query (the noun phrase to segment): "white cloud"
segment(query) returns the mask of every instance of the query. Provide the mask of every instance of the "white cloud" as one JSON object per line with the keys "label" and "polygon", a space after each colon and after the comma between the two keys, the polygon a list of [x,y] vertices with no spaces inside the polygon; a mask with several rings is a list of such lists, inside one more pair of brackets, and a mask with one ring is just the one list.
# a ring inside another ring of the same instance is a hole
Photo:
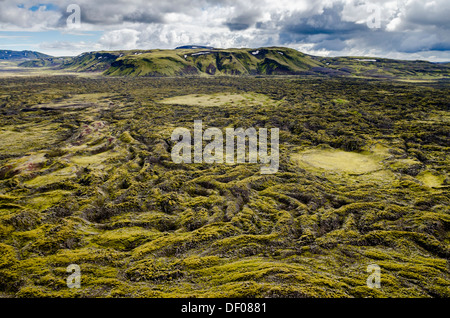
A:
{"label": "white cloud", "polygon": [[99,44],[110,49],[132,49],[136,47],[139,37],[140,32],[136,30],[132,29],[122,29],[120,30],[108,31],[99,39]]}
{"label": "white cloud", "polygon": [[[378,54],[384,56],[419,56],[449,59],[450,47],[450,0],[294,0],[164,0],[76,0],[81,9],[81,28],[76,32],[99,31],[104,33],[95,44],[86,39],[78,48],[83,48],[86,43],[93,47],[102,49],[169,48],[189,44],[209,45],[219,47],[256,47],[268,45],[283,45],[297,48],[308,53],[325,55],[362,54]],[[54,7],[50,10],[43,7],[32,12],[30,8],[43,2],[39,0],[22,0],[20,5],[14,0],[2,0],[0,4],[0,30],[5,31],[40,31],[53,30],[68,31],[65,22],[68,15],[66,9],[71,0],[48,0]],[[371,13],[367,11],[369,5],[379,6],[381,20],[380,29],[374,30],[367,27],[367,20]],[[50,47],[47,40],[41,47]]]}

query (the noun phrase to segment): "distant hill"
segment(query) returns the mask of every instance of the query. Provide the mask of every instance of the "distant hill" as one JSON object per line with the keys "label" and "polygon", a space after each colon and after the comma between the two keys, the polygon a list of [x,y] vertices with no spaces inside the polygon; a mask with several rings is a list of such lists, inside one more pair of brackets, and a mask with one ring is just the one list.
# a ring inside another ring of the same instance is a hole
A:
{"label": "distant hill", "polygon": [[212,75],[288,75],[301,74],[308,71],[312,68],[322,66],[322,63],[298,51],[291,49],[270,47],[272,48],[248,49],[187,49],[146,51],[122,56],[112,63],[110,68],[106,70],[105,75],[148,76]]}
{"label": "distant hill", "polygon": [[47,58],[51,58],[51,56],[39,52],[31,51],[26,51],[28,50],[22,51],[2,50],[0,50],[0,60],[9,60],[36,59]]}
{"label": "distant hill", "polygon": [[104,75],[119,76],[172,76],[205,75],[274,75],[301,74],[308,71],[315,67],[319,67],[323,64],[296,50],[285,48],[235,49],[180,48],[173,50],[144,50],[122,51],[105,51],[84,53],[63,64],[62,68],[85,72],[94,71],[104,71]]}
{"label": "distant hill", "polygon": [[59,66],[68,61],[70,61],[73,59],[70,57],[51,57],[47,58],[43,58],[30,60],[25,60],[25,61],[18,64],[18,66],[23,67],[54,67]]}
{"label": "distant hill", "polygon": [[175,48],[178,49],[206,49],[211,50],[215,49],[213,47],[203,46],[187,45],[189,46],[182,46]]}
{"label": "distant hill", "polygon": [[315,57],[315,59],[325,65],[327,69],[335,70],[347,73],[349,75],[354,75],[381,78],[410,77],[425,77],[430,76],[435,77],[450,76],[450,64],[440,63],[434,63],[426,61],[416,60],[417,61],[403,60],[397,60],[373,57]]}
{"label": "distant hill", "polygon": [[132,51],[120,51],[106,52],[102,51],[100,52],[87,52],[72,58],[64,63],[63,63],[61,67],[66,69],[70,69],[77,72],[102,72],[108,70],[113,62],[127,54],[132,54]]}
{"label": "distant hill", "polygon": [[210,76],[233,75],[302,75],[329,76],[351,76],[375,78],[422,78],[429,79],[450,77],[450,63],[434,63],[426,61],[409,61],[372,57],[321,57],[308,55],[293,49],[281,47],[266,47],[254,49],[249,48],[229,49],[220,49],[202,46],[183,46],[172,50],[133,50],[111,51],[87,52],[72,58],[53,58],[47,56],[22,62],[19,66],[32,67],[47,66],[66,69],[76,72],[101,72],[105,75],[112,76],[148,76],[158,77],[165,76]]}

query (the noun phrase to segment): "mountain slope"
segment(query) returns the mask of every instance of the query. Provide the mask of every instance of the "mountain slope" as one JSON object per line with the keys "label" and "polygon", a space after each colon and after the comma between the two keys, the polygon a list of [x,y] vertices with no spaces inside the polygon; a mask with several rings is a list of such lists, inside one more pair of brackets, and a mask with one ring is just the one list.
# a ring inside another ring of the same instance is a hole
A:
{"label": "mountain slope", "polygon": [[93,52],[85,53],[74,58],[70,62],[62,64],[63,68],[81,72],[88,71],[104,71],[104,75],[121,76],[172,76],[195,75],[271,75],[300,74],[314,67],[323,66],[321,62],[317,61],[306,55],[293,49],[281,48],[264,48],[255,50],[249,49],[215,49],[211,50],[205,49],[184,49],[180,48],[175,50],[126,51]]}
{"label": "mountain slope", "polygon": [[373,57],[315,57],[315,59],[326,65],[326,68],[342,72],[352,75],[374,77],[384,78],[399,77],[438,77],[449,76],[450,72],[450,64],[440,63],[434,63],[426,61],[416,60],[417,61],[403,60],[397,60]]}
{"label": "mountain slope", "polygon": [[177,47],[174,49],[206,49],[211,50],[215,49],[213,47],[205,46],[188,45],[184,46]]}
{"label": "mountain slope", "polygon": [[[225,49],[195,46],[185,46],[170,50],[132,50],[87,52],[72,58],[62,58],[43,57],[27,60],[19,65],[25,67],[53,67],[78,72],[101,72],[108,76],[137,76],[156,77],[179,76],[262,75],[298,75],[335,76],[377,78],[420,79],[441,79],[450,77],[450,63],[434,63],[426,61],[410,61],[371,57],[321,57],[308,55],[293,49],[280,47]],[[14,58],[13,51],[0,51],[9,53],[8,58]],[[29,56],[33,56],[30,52],[24,51]]]}
{"label": "mountain slope", "polygon": [[143,51],[137,54],[130,54],[122,56],[112,63],[110,68],[106,70],[105,75],[125,76],[168,76],[191,75],[271,75],[300,74],[314,67],[322,66],[321,62],[293,49],[283,48],[262,48],[257,50],[249,49],[188,49]]}
{"label": "mountain slope", "polygon": [[126,54],[121,51],[108,52],[102,51],[100,52],[95,52],[83,53],[73,58],[66,63],[65,63],[60,67],[68,69],[79,72],[87,72],[104,71],[108,69],[115,60]]}
{"label": "mountain slope", "polygon": [[0,50],[0,60],[11,60],[32,59],[51,58],[51,56],[39,52],[31,51],[26,51],[28,50],[22,51],[2,50]]}
{"label": "mountain slope", "polygon": [[53,67],[62,65],[64,63],[72,60],[72,58],[68,57],[50,57],[48,58],[42,58],[30,60],[25,60],[25,61],[18,64],[18,66],[23,67],[31,67],[29,68],[38,67]]}

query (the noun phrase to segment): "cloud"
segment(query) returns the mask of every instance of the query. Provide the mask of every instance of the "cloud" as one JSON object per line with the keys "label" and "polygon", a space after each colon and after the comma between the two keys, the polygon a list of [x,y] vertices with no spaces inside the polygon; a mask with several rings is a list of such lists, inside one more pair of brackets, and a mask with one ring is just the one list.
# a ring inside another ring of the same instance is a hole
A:
{"label": "cloud", "polygon": [[450,11],[450,2],[446,0],[423,1],[415,0],[410,2],[404,6],[404,13],[401,26],[404,30],[421,28],[423,26],[431,26],[449,30],[450,28],[450,21],[449,17]]}
{"label": "cloud", "polygon": [[91,51],[97,46],[97,49],[101,47],[97,44],[90,42],[86,42],[82,41],[77,43],[60,41],[56,41],[54,42],[44,42],[39,45],[40,48],[46,50],[50,49],[51,50],[59,50],[71,52],[76,51],[82,51],[86,50]]}
{"label": "cloud", "polygon": [[[382,56],[420,57],[450,60],[450,0],[284,0],[196,0],[96,0],[76,0],[81,9],[81,28],[76,30],[81,34],[96,31],[104,33],[95,43],[96,47],[107,49],[150,48],[172,48],[180,45],[193,44],[221,47],[256,47],[268,45],[283,45],[303,50],[307,53],[338,55],[351,54],[378,54]],[[22,0],[19,5],[15,0],[2,0],[0,4],[0,31],[29,31],[44,32],[49,30],[70,31],[65,23],[70,14],[66,11],[69,0],[46,0],[46,7],[38,0]],[[379,28],[373,28],[367,21],[375,16],[379,19]],[[91,43],[80,35],[80,42]]]}
{"label": "cloud", "polygon": [[107,32],[100,38],[99,43],[100,45],[108,47],[108,49],[131,49],[135,48],[138,40],[140,32],[136,30],[132,29],[123,29],[117,30]]}
{"label": "cloud", "polygon": [[311,16],[306,16],[301,13],[291,16],[287,21],[280,21],[283,26],[283,32],[302,37],[310,35],[323,34],[327,34],[342,37],[348,34],[366,30],[368,26],[352,22],[346,21],[342,19],[343,4],[339,3],[332,5],[332,7],[324,8],[322,12]]}
{"label": "cloud", "polygon": [[19,6],[13,1],[5,0],[0,2],[0,30],[4,31],[9,30],[16,30],[20,31],[25,30],[36,30],[45,29],[48,25],[55,24],[59,19],[60,15],[58,11],[52,10],[48,10],[45,5],[35,7],[37,6],[31,3],[26,5]]}
{"label": "cloud", "polygon": [[248,29],[251,26],[261,17],[261,8],[256,9],[250,8],[240,8],[236,11],[240,13],[234,13],[224,24],[232,31],[239,31]]}

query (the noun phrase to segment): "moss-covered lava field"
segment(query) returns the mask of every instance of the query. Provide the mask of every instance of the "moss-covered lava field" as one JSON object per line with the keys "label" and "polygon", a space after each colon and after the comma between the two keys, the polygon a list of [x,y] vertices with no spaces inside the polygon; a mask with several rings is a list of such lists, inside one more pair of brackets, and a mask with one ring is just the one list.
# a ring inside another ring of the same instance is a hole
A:
{"label": "moss-covered lava field", "polygon": [[[450,198],[449,189],[450,143],[449,80],[406,82],[383,79],[307,77],[213,77],[155,78],[48,75],[0,77],[0,297],[450,297]],[[193,128],[194,120],[203,120],[203,127],[280,128],[280,168],[274,175],[261,175],[259,164],[176,164],[171,160],[172,132],[176,127]],[[81,288],[68,288],[66,268],[71,264],[80,265]],[[380,288],[367,287],[369,264],[379,265],[381,272]]]}

